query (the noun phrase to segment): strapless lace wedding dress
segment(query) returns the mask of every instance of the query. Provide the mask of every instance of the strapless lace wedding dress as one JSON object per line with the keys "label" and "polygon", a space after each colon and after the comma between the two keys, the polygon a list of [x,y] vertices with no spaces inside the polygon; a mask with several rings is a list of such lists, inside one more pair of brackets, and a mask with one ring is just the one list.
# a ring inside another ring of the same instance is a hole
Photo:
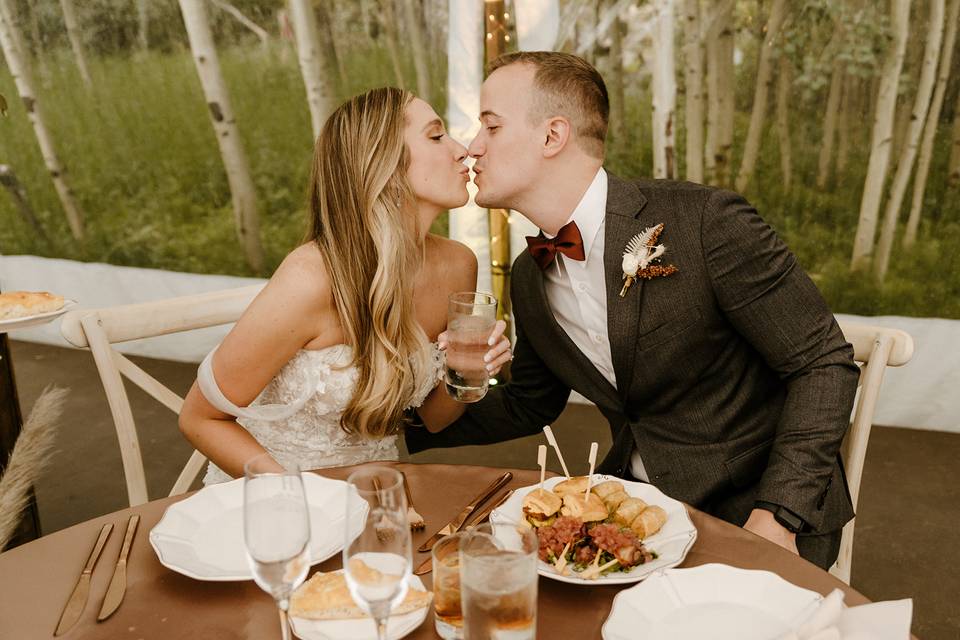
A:
{"label": "strapless lace wedding dress", "polygon": [[[238,422],[281,464],[297,463],[303,470],[348,465],[374,460],[398,460],[397,435],[389,436],[376,440],[366,440],[357,435],[344,432],[340,425],[340,418],[354,392],[358,374],[357,366],[348,366],[352,358],[352,347],[341,344],[317,350],[299,350],[248,407],[237,407],[224,397],[213,378],[211,363],[213,352],[203,361],[198,376],[199,388],[214,407],[237,417]],[[431,350],[430,367],[419,375],[408,406],[419,407],[442,376],[442,355],[435,344],[425,344],[423,348]],[[203,481],[205,485],[227,481],[232,478],[211,462]]]}

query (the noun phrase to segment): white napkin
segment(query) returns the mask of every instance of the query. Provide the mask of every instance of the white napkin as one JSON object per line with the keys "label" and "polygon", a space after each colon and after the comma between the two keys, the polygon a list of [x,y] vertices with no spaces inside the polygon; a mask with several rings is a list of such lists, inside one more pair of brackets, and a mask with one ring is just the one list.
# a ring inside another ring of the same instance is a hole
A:
{"label": "white napkin", "polygon": [[844,593],[840,590],[835,588],[806,619],[799,623],[795,630],[782,636],[776,640],[908,640],[912,615],[912,599],[874,603],[850,608],[843,608]]}

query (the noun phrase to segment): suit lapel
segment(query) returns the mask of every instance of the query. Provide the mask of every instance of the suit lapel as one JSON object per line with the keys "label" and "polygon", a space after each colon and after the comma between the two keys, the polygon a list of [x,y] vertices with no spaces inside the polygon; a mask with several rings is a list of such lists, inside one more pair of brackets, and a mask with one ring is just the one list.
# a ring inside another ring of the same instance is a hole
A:
{"label": "suit lapel", "polygon": [[[516,264],[514,278],[529,286],[519,286],[520,290],[531,291],[531,318],[544,319],[543,324],[536,328],[530,327],[528,331],[546,332],[554,338],[558,347],[551,352],[569,360],[561,365],[565,368],[577,372],[576,377],[585,376],[587,385],[581,392],[599,405],[603,404],[602,399],[609,406],[619,407],[620,401],[614,388],[577,346],[556,320],[546,296],[543,273],[527,252]],[[555,360],[547,354],[541,354],[541,359]],[[589,393],[591,387],[596,393]]]}
{"label": "suit lapel", "polygon": [[608,189],[604,239],[604,267],[607,285],[607,310],[608,332],[612,358],[620,399],[627,398],[633,375],[637,344],[637,334],[644,288],[642,279],[635,280],[623,297],[619,295],[623,285],[622,257],[624,248],[633,236],[642,232],[646,225],[638,218],[647,201],[636,185],[608,173]]}

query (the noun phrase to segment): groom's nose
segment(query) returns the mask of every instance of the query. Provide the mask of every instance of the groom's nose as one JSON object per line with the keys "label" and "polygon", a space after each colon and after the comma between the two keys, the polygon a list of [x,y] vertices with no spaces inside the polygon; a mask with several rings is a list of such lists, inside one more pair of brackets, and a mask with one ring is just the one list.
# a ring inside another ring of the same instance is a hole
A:
{"label": "groom's nose", "polygon": [[477,158],[483,155],[485,151],[485,146],[481,140],[482,132],[477,134],[467,147],[467,151],[470,156],[474,158]]}

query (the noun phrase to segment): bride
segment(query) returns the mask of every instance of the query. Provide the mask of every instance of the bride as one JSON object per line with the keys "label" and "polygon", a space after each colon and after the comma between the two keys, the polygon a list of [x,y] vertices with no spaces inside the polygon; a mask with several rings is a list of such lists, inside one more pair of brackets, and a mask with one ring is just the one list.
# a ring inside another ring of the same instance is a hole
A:
{"label": "bride", "polygon": [[[441,212],[467,203],[466,149],[448,136],[440,119],[427,103],[397,88],[378,88],[347,101],[328,118],[315,145],[309,199],[309,230],[306,242],[289,254],[222,343],[205,358],[181,411],[179,422],[183,435],[211,461],[203,483],[208,484],[243,475],[243,462],[267,450],[279,464],[297,463],[303,469],[398,458],[397,436],[413,410],[428,429],[439,430],[460,416],[464,407],[448,396],[440,382],[443,361],[434,342],[445,327],[448,294],[476,289],[477,259],[465,245],[429,233],[430,226]],[[512,357],[500,321],[492,335],[487,367],[493,375]]]}

